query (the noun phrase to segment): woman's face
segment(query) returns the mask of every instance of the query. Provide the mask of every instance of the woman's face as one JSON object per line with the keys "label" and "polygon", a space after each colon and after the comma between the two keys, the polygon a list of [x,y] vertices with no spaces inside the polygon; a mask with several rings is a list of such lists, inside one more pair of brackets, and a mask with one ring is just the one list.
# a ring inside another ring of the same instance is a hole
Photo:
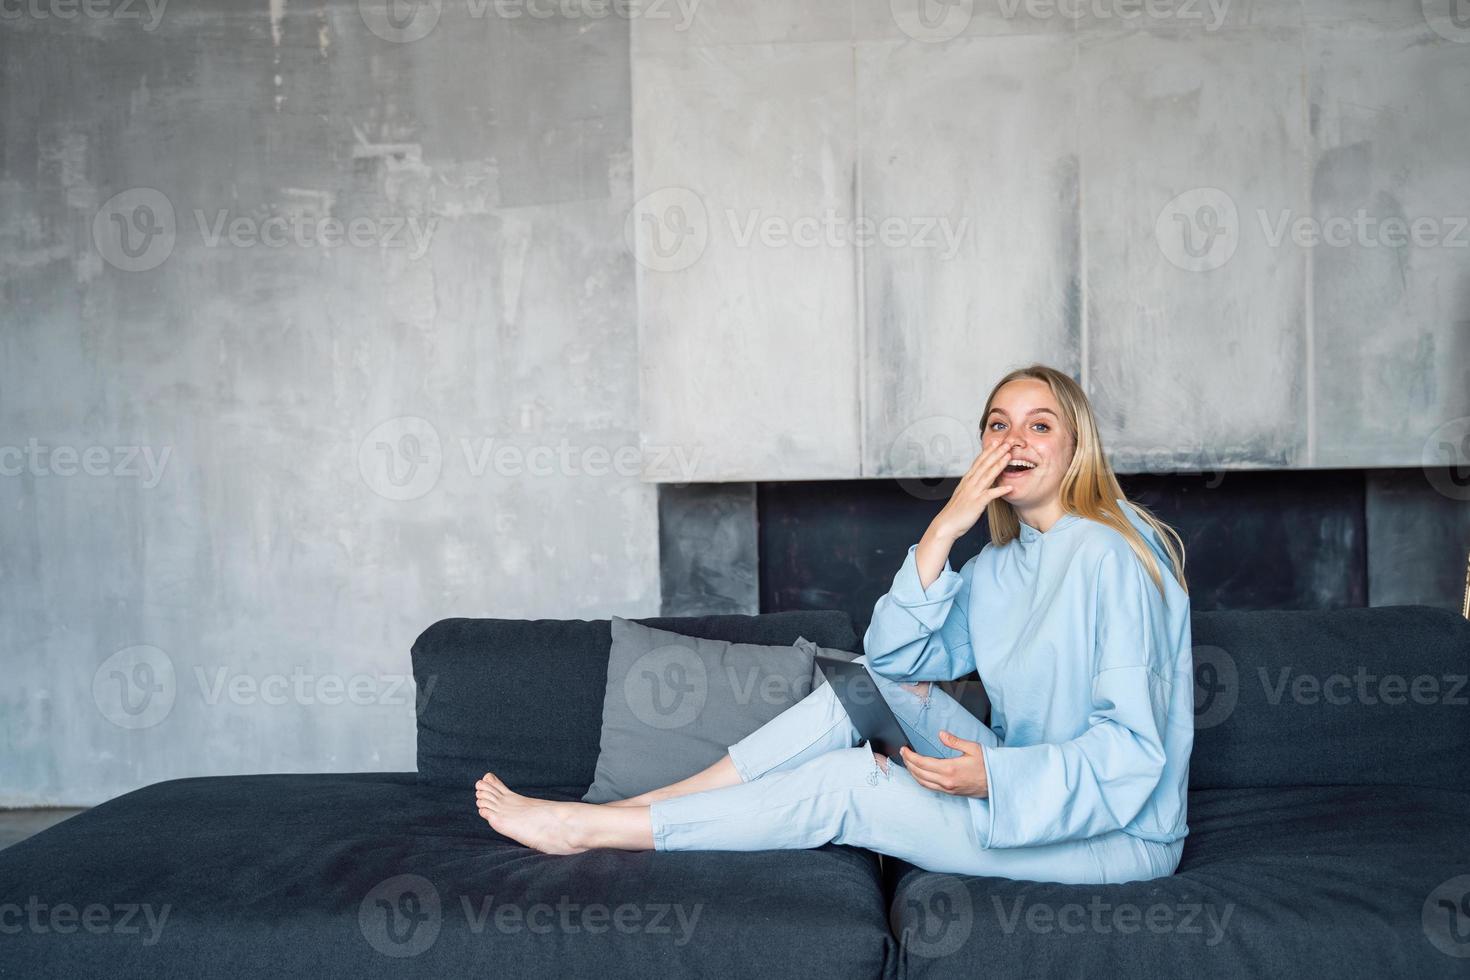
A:
{"label": "woman's face", "polygon": [[1034,468],[1014,472],[1008,467],[997,480],[997,485],[1011,485],[1015,488],[1003,498],[1023,512],[1045,507],[1059,498],[1061,481],[1071,461],[1076,441],[1063,425],[1060,408],[1046,382],[1032,379],[1021,379],[1005,384],[996,392],[989,415],[982,423],[982,450],[1002,441],[1014,443],[1011,455],[1012,462],[1024,461],[1034,464]]}

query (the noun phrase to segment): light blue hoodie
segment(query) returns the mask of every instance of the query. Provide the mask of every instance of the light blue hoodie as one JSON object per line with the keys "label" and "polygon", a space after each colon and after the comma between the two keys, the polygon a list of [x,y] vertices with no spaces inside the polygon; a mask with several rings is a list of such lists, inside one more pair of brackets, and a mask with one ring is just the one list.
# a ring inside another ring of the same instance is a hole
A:
{"label": "light blue hoodie", "polygon": [[1000,746],[982,749],[989,774],[989,797],[969,800],[980,841],[987,848],[1010,848],[1086,838],[1120,829],[1142,839],[1168,843],[1185,837],[1189,759],[1195,730],[1189,597],[1178,584],[1157,534],[1125,500],[1118,505],[1155,553],[1163,579],[1162,595],[1121,533],[1102,523],[1068,512],[1043,533],[1022,522],[1019,537],[1002,547],[990,542],[956,574],[948,563],[927,590],[921,588],[912,545],[887,594],[878,600],[863,643],[871,669],[902,682],[956,679],[976,668],[992,703],[991,724]]}

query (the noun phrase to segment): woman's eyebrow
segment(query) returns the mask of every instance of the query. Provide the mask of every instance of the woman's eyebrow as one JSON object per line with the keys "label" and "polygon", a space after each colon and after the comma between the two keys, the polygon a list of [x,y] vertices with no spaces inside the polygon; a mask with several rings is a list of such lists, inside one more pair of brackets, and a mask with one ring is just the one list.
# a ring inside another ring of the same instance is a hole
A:
{"label": "woman's eyebrow", "polygon": [[[1042,413],[1050,414],[1056,417],[1056,413],[1047,408],[1034,408],[1026,413],[1026,417]],[[990,415],[998,414],[1009,417],[1005,410],[999,408],[992,408]]]}

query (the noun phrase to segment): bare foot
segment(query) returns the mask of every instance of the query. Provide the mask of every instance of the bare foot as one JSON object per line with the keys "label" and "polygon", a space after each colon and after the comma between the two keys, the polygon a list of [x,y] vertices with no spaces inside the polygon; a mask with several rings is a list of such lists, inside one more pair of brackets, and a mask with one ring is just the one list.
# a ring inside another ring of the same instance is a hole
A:
{"label": "bare foot", "polygon": [[588,804],[540,800],[523,796],[509,790],[501,780],[492,773],[487,773],[475,785],[478,812],[498,833],[543,853],[563,855],[580,853],[588,849],[580,843],[580,835],[576,830],[578,811],[592,805]]}

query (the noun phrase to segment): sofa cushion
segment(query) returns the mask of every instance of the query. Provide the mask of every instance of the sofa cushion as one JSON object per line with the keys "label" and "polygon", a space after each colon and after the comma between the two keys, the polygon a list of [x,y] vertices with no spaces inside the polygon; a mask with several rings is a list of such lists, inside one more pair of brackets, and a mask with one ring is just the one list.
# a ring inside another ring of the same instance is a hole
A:
{"label": "sofa cushion", "polygon": [[1320,611],[1200,612],[1192,618],[1196,687],[1196,732],[1190,767],[1190,787],[1196,789],[1260,786],[1399,784],[1462,790],[1470,785],[1470,624],[1452,612],[1421,605]]}
{"label": "sofa cushion", "polygon": [[836,845],[802,852],[637,853],[603,850],[567,857],[541,855],[496,835],[474,811],[471,791],[424,786],[410,773],[192,778],[157,784],[118,798],[0,852],[0,923],[23,927],[0,937],[0,977],[232,978],[241,976],[382,977],[754,976],[879,977],[892,944],[872,855]]}
{"label": "sofa cushion", "polygon": [[[616,617],[611,620],[612,641],[602,716],[600,747],[593,784],[582,799],[595,804],[620,800],[678,781],[717,762],[728,748],[827,682],[814,663],[819,647],[801,638],[795,645],[758,645],[690,637]],[[828,651],[844,659],[855,656],[848,652]]]}
{"label": "sofa cushion", "polygon": [[1439,904],[1441,898],[1470,909],[1470,836],[1464,832],[1470,793],[1422,788],[1370,786],[1211,790],[1190,793],[1190,831],[1177,874],[1152,881],[1100,886],[1076,886],[928,873],[898,862],[890,871],[892,926],[901,943],[899,974],[906,977],[1046,976],[1233,977],[1240,976],[1465,977],[1470,949],[1470,918]]}
{"label": "sofa cushion", "polygon": [[[487,771],[493,771],[514,789],[552,789],[579,798],[592,783],[598,754],[611,639],[609,621],[447,619],[430,626],[413,646],[413,670],[419,693],[417,764],[420,778],[427,783],[468,789]],[[644,618],[638,623],[695,637],[767,645],[790,645],[801,635],[824,647],[850,651],[857,643],[849,617],[844,612],[816,611],[740,616]]]}

